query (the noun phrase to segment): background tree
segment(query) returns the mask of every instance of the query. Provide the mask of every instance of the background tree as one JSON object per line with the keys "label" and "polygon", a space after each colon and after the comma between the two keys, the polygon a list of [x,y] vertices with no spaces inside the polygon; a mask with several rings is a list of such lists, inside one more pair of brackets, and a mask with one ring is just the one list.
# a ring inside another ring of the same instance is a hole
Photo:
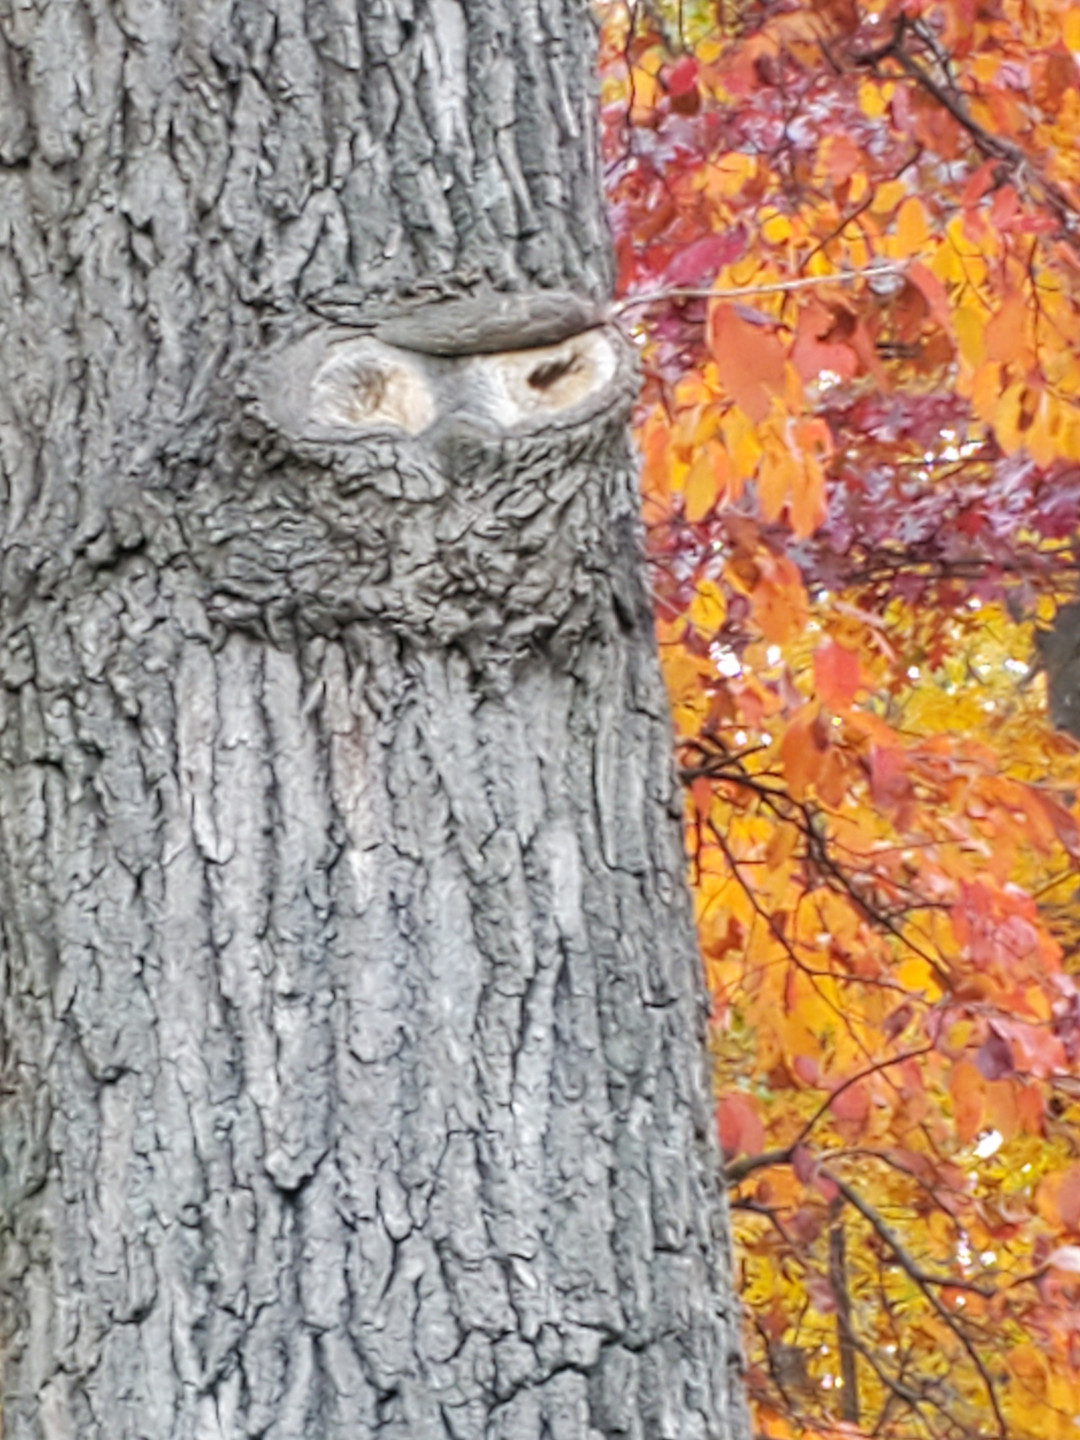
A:
{"label": "background tree", "polygon": [[1076,747],[1047,724],[1041,658],[1050,672],[1053,718],[1075,727],[1075,607],[1034,643],[1075,589],[1080,469],[1078,71],[1080,9],[1048,0],[707,4],[608,6],[604,109],[624,322],[637,326],[649,377],[639,415],[662,652],[683,746],[701,932],[715,999],[720,1124],[735,1204],[757,1429],[767,1435],[1071,1437],[1080,1408],[1080,1178],[1077,1097]]}
{"label": "background tree", "polygon": [[742,1432],[712,1121],[699,1044],[702,1014],[664,703],[637,566],[635,478],[625,434],[633,369],[615,332],[591,326],[610,271],[595,157],[592,21],[580,0],[144,2],[0,5],[0,441],[3,473],[0,830],[3,944],[0,1272],[6,1440],[191,1440],[470,1437],[738,1437]]}

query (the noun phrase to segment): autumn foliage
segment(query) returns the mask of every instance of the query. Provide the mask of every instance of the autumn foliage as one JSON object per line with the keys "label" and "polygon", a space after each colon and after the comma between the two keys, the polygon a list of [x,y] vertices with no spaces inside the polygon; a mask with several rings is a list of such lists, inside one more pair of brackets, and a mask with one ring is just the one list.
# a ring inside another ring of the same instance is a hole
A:
{"label": "autumn foliage", "polygon": [[1051,728],[1034,636],[1076,591],[1080,502],[1080,7],[1051,0],[727,0],[602,6],[605,150],[624,325],[641,346],[645,384],[638,419],[659,636],[678,729],[701,937],[714,1003],[717,1117],[735,1212],[755,1425],[761,1436],[1076,1438],[1080,1414],[1080,942],[1077,745]]}

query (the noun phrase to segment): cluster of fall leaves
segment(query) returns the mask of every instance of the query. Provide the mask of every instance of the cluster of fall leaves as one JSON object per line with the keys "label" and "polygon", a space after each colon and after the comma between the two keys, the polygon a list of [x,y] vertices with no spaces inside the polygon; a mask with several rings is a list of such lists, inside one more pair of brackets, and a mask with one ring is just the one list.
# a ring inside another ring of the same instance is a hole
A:
{"label": "cluster of fall leaves", "polygon": [[1076,592],[1080,550],[1080,5],[1055,0],[610,0],[602,5],[604,142],[624,323],[641,347],[645,385],[638,418],[658,631],[678,732],[701,941],[713,998],[719,1126],[735,1217],[755,1426],[761,1436],[1076,1440],[1080,1417],[1080,749],[1049,725],[1035,635]]}

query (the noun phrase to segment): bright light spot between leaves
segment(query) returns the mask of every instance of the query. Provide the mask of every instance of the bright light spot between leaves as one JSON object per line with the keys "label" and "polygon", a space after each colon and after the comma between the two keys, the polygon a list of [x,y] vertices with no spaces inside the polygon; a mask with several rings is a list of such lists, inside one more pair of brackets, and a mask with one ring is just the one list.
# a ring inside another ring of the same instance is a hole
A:
{"label": "bright light spot between leaves", "polygon": [[907,668],[906,674],[910,680],[918,680],[921,673],[919,667],[914,665]]}
{"label": "bright light spot between leaves", "polygon": [[722,676],[732,678],[741,674],[742,668],[737,656],[731,650],[720,652],[716,660],[717,669]]}
{"label": "bright light spot between leaves", "polygon": [[996,1253],[988,1250],[980,1253],[980,1259],[984,1265],[990,1265],[996,1262]]}
{"label": "bright light spot between leaves", "polygon": [[781,650],[779,646],[773,645],[768,646],[766,654],[768,663],[773,666],[778,663],[781,657]]}
{"label": "bright light spot between leaves", "polygon": [[981,1159],[990,1157],[999,1149],[1003,1141],[1001,1133],[995,1130],[991,1130],[983,1134],[974,1148],[975,1155]]}
{"label": "bright light spot between leaves", "polygon": [[744,745],[748,739],[746,732],[740,730],[735,733],[734,738],[736,745]]}

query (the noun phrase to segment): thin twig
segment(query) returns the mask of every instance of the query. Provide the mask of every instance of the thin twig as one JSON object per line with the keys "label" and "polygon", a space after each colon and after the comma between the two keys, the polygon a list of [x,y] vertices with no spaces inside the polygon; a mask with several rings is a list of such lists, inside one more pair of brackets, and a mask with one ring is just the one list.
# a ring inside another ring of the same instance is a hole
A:
{"label": "thin twig", "polygon": [[842,1381],[841,1408],[842,1419],[854,1425],[859,1425],[860,1417],[856,1337],[853,1330],[851,1298],[847,1275],[845,1233],[842,1219],[838,1218],[830,1229],[828,1277],[836,1304],[836,1322],[837,1348],[840,1360]]}
{"label": "thin twig", "polygon": [[629,309],[670,299],[693,298],[728,300],[759,294],[783,293],[822,285],[855,283],[863,279],[884,275],[895,275],[902,272],[905,266],[899,263],[884,263],[862,269],[821,276],[811,276],[763,284],[719,289],[700,287],[668,287],[626,297],[612,306],[612,313],[618,315]]}
{"label": "thin twig", "polygon": [[932,1288],[935,1284],[948,1286],[949,1282],[940,1280],[926,1274],[875,1209],[866,1202],[858,1192],[832,1172],[822,1169],[818,1174],[833,1183],[848,1202],[859,1212],[888,1248],[897,1262],[921,1292],[929,1305],[962,1345],[983,1383],[1002,1440],[1007,1436],[1007,1426],[1000,1405],[995,1384],[974,1344]]}

